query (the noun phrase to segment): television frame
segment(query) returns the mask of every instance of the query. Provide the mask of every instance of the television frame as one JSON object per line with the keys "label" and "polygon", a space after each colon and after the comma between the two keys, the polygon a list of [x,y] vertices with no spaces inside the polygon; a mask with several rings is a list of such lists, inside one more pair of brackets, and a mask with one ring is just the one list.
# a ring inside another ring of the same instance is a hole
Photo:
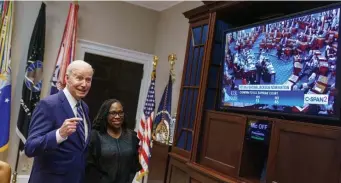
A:
{"label": "television frame", "polygon": [[[333,9],[341,8],[341,3],[337,2],[332,4],[299,12],[290,14],[275,18],[271,18],[266,20],[246,25],[228,29],[222,32],[222,43],[224,53],[222,54],[222,63],[219,78],[219,90],[217,100],[217,109],[220,111],[239,113],[242,113],[259,116],[259,115],[271,117],[278,118],[311,122],[321,124],[337,126],[341,126],[341,122],[338,121],[341,120],[341,93],[338,91],[341,90],[341,63],[336,66],[336,76],[335,87],[336,91],[335,102],[335,106],[334,110],[335,114],[334,116],[312,115],[301,113],[290,113],[278,111],[263,110],[257,109],[251,109],[247,107],[243,107],[227,106],[222,105],[222,85],[224,73],[224,67],[225,63],[223,61],[225,59],[226,35],[228,33],[259,26],[273,23],[292,18],[303,16]],[[337,62],[341,60],[341,48],[338,47],[336,55],[337,55]],[[339,36],[337,43],[340,45],[341,39]],[[340,14],[339,23],[339,27],[341,22],[341,16]],[[339,28],[338,32],[341,33],[341,28]]]}

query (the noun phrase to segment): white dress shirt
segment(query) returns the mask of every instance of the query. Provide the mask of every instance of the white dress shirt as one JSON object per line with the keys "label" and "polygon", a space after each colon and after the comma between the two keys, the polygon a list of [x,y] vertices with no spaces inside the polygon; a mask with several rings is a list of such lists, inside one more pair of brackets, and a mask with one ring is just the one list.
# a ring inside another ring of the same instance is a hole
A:
{"label": "white dress shirt", "polygon": [[[63,91],[72,109],[75,116],[76,118],[77,114],[77,109],[76,104],[77,106],[77,101],[71,94],[67,88],[64,88]],[[84,139],[86,142],[88,135],[88,125],[86,119],[84,115],[85,115],[84,111],[82,108],[83,112],[83,121],[79,121],[84,123],[85,139]],[[67,136],[66,138],[61,137],[60,133],[59,132],[59,128],[56,132],[56,137],[58,145],[59,144],[66,140],[67,140]]]}

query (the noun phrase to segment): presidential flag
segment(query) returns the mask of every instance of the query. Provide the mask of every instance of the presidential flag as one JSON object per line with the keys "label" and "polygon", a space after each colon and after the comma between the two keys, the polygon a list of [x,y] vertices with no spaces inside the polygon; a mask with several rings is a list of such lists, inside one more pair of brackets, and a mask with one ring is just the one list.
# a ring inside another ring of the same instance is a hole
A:
{"label": "presidential flag", "polygon": [[11,40],[13,24],[13,17],[14,1],[1,1],[0,4],[1,21],[0,23],[1,27],[0,40],[0,117],[0,152],[3,152],[8,149],[9,136],[10,124],[10,119],[11,97],[11,70],[10,66],[11,60]]}
{"label": "presidential flag", "polygon": [[42,2],[40,9],[31,37],[28,53],[27,63],[26,65],[24,83],[23,81],[22,97],[20,101],[20,109],[17,124],[16,132],[20,139],[20,144],[19,148],[21,152],[24,147],[28,133],[28,129],[31,118],[31,115],[37,103],[40,99],[40,95],[42,86],[43,78],[43,64],[45,43],[46,11],[46,5]]}
{"label": "presidential flag", "polygon": [[157,57],[154,57],[154,68],[152,74],[151,83],[148,90],[147,97],[141,117],[140,123],[138,123],[137,133],[140,140],[139,160],[142,166],[142,169],[137,173],[137,177],[136,180],[139,181],[148,173],[148,169],[149,161],[151,154],[151,140],[152,126],[154,117],[155,103],[155,89],[156,67]]}
{"label": "presidential flag", "polygon": [[172,93],[172,86],[174,79],[172,74],[170,74],[169,77],[168,83],[165,88],[156,114],[153,126],[153,140],[169,145],[170,135],[170,123],[172,123],[171,111]]}
{"label": "presidential flag", "polygon": [[55,70],[52,77],[51,86],[51,90],[50,94],[54,94],[65,87],[65,79],[66,69],[70,62],[74,60],[75,54],[76,34],[77,34],[78,12],[79,7],[78,3],[71,3],[70,6],[66,24],[64,30],[64,31],[57,58],[56,63]]}

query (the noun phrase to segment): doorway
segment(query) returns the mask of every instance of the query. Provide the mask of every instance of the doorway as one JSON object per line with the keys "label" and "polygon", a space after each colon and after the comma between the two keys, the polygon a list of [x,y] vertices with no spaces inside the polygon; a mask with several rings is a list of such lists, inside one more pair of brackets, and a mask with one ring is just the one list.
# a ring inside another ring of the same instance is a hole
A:
{"label": "doorway", "polygon": [[84,56],[85,61],[92,65],[93,69],[95,70],[93,78],[91,90],[90,90],[88,95],[83,99],[88,105],[90,109],[89,114],[90,120],[93,121],[100,107],[105,100],[114,98],[120,100],[124,106],[125,115],[128,128],[134,130],[135,126],[135,122],[138,105],[141,82],[143,75],[143,64],[135,63],[114,58],[112,58],[86,52]]}
{"label": "doorway", "polygon": [[[104,76],[108,77],[107,72],[102,72],[108,70],[105,61],[112,62],[123,62],[128,64],[135,63],[142,67],[142,77],[139,77],[140,87],[136,87],[136,92],[139,93],[137,101],[132,109],[137,112],[135,113],[128,111],[128,115],[129,119],[127,119],[128,127],[137,131],[137,125],[133,125],[140,121],[149,86],[151,81],[151,75],[153,67],[153,55],[136,51],[99,43],[87,40],[79,39],[78,38],[76,46],[76,58],[78,59],[87,61],[91,63],[95,69],[95,75],[97,78],[101,78]],[[94,100],[91,93],[96,94],[96,90],[100,91],[99,95],[95,95],[98,105],[92,106],[88,103],[91,113],[93,119],[103,101],[109,98],[104,98],[104,89],[101,90],[96,88],[95,80],[91,89],[88,96],[90,98],[87,100]],[[122,79],[123,84],[114,87],[132,87],[130,83],[127,84],[123,82],[126,81],[132,76],[128,75],[126,79]],[[113,95],[123,102],[127,111],[129,108],[126,99],[122,99],[115,95]],[[126,72],[125,65],[121,67],[122,72]],[[110,80],[105,86],[113,85]],[[99,65],[99,69],[96,68],[97,62]],[[104,57],[103,61],[98,61]],[[96,58],[91,59],[92,55]],[[89,60],[85,58],[89,56]],[[130,75],[132,72],[128,70]],[[126,95],[127,98],[130,95]],[[89,101],[91,103],[95,103],[93,102]],[[99,74],[99,77],[96,75]],[[120,75],[116,73],[114,74]]]}

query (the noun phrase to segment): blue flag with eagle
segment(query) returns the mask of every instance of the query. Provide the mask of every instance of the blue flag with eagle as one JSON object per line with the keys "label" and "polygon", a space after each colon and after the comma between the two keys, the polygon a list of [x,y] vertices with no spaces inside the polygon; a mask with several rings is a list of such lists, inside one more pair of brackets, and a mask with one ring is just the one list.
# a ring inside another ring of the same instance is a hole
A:
{"label": "blue flag with eagle", "polygon": [[0,23],[1,27],[0,40],[0,117],[0,152],[3,152],[8,149],[9,136],[10,124],[10,119],[11,97],[11,70],[10,66],[11,60],[11,41],[13,22],[13,9],[14,1],[0,1]]}
{"label": "blue flag with eagle", "polygon": [[166,144],[169,144],[170,130],[170,124],[172,121],[171,112],[172,92],[172,86],[174,81],[174,77],[172,73],[169,76],[168,84],[166,86],[164,90],[164,92],[157,111],[153,126],[153,140]]}

